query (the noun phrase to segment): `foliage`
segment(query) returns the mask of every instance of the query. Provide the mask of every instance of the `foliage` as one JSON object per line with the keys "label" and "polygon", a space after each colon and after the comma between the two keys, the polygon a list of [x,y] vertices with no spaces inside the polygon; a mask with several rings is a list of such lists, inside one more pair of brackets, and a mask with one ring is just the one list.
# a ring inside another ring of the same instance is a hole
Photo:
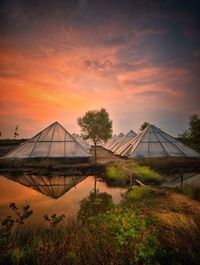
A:
{"label": "foliage", "polygon": [[112,122],[109,118],[109,115],[107,111],[103,108],[102,108],[98,111],[99,110],[94,110],[86,112],[84,116],[78,118],[78,124],[81,128],[82,134],[83,139],[90,139],[94,142],[95,150],[95,164],[96,162],[96,144],[100,141],[107,141],[112,135]]}
{"label": "foliage", "polygon": [[1,139],[0,142],[0,146],[5,146],[14,145],[18,145],[25,142],[27,139]]}
{"label": "foliage", "polygon": [[97,215],[99,216],[88,218],[88,224],[91,232],[97,234],[101,234],[101,236],[96,243],[96,247],[103,252],[109,256],[111,253],[119,259],[118,264],[154,264],[154,259],[156,256],[158,249],[157,232],[154,225],[154,220],[149,217],[145,218],[146,217],[140,215],[137,210],[135,210],[128,208],[123,208],[118,206],[114,206],[108,210],[104,213]]}
{"label": "foliage", "polygon": [[0,248],[4,248],[4,247],[8,246],[8,242],[11,237],[11,232],[15,221],[13,220],[11,216],[8,216],[1,221],[0,234]]}
{"label": "foliage", "polygon": [[133,186],[132,188],[127,191],[127,193],[125,193],[124,197],[129,201],[133,202],[138,201],[142,199],[148,199],[152,197],[153,195],[152,191],[151,191],[144,187],[140,186]]}
{"label": "foliage", "polygon": [[197,151],[200,151],[200,116],[198,114],[194,114],[189,117],[189,126],[188,130],[187,130],[181,134],[179,134],[179,138],[185,143],[190,145],[195,148],[196,146]]}
{"label": "foliage", "polygon": [[140,130],[141,131],[142,131],[150,124],[147,122],[145,122],[141,125]]}
{"label": "foliage", "polygon": [[108,165],[105,170],[106,177],[112,180],[119,180],[123,179],[125,175],[122,169],[116,166],[112,165]]}
{"label": "foliage", "polygon": [[16,229],[13,241],[14,246],[17,242],[21,226],[24,224],[25,220],[29,218],[32,214],[34,212],[31,210],[29,205],[25,205],[22,207],[22,211],[17,207],[15,203],[11,203],[10,206],[10,207],[14,212],[16,216],[16,218],[14,219],[10,216],[8,216],[4,219],[1,221],[0,234],[0,245],[3,249],[4,248],[8,246],[8,241],[11,237],[12,231],[14,226],[16,226]]}
{"label": "foliage", "polygon": [[101,108],[100,111],[94,110],[86,112],[84,116],[78,118],[78,123],[81,128],[82,132],[82,137],[85,139],[92,139],[94,143],[96,143],[101,140],[105,141],[111,137],[112,135],[112,122],[109,118],[109,114],[107,112],[104,108]]}
{"label": "foliage", "polygon": [[60,215],[53,214],[49,217],[46,213],[44,216],[44,220],[48,222],[50,227],[54,227],[55,228],[63,219],[64,217],[65,219],[65,215],[64,214]]}
{"label": "foliage", "polygon": [[118,181],[120,184],[122,180],[129,180],[131,175],[133,178],[137,178],[139,179],[145,183],[152,183],[159,184],[162,180],[162,176],[158,173],[151,169],[147,166],[141,166],[134,162],[124,161],[126,162],[119,162],[111,165],[107,165],[105,171],[105,175],[108,180],[111,180]]}
{"label": "foliage", "polygon": [[151,183],[153,182],[159,184],[162,180],[162,178],[160,174],[151,169],[147,166],[141,166],[137,165],[135,168],[135,172],[141,179],[144,183]]}
{"label": "foliage", "polygon": [[11,264],[17,265],[21,265],[21,264],[25,265],[26,264],[35,265],[39,265],[41,264],[40,259],[39,252],[42,250],[43,244],[42,240],[38,237],[33,237],[32,239],[23,246],[19,248],[16,248],[12,250],[8,250],[8,251],[4,257],[4,264],[13,265]]}

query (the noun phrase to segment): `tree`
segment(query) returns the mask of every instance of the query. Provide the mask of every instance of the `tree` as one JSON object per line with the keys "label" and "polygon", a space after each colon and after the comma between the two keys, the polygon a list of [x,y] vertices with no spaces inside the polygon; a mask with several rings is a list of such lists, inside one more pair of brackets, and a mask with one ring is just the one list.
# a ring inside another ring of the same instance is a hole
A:
{"label": "tree", "polygon": [[191,144],[200,144],[200,116],[198,114],[194,114],[189,117],[189,126],[188,130],[187,130],[181,134],[179,134],[179,136],[183,141],[183,142]]}
{"label": "tree", "polygon": [[147,122],[145,122],[141,125],[140,130],[141,131],[142,131],[150,124]]}
{"label": "tree", "polygon": [[94,143],[95,153],[95,165],[97,160],[96,147],[98,142],[101,141],[106,141],[110,138],[112,137],[112,122],[109,118],[109,115],[107,111],[103,108],[102,107],[99,111],[95,110],[87,111],[83,117],[79,117],[78,120],[78,124],[81,128],[82,134],[83,139],[92,139],[93,143]]}

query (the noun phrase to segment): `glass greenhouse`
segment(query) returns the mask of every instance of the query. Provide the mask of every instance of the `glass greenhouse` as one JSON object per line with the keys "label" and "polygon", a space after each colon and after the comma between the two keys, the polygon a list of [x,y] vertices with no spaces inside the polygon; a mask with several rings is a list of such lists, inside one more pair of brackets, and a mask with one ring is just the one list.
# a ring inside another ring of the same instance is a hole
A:
{"label": "glass greenhouse", "polygon": [[155,157],[200,157],[200,154],[171,136],[159,129],[153,125],[150,125],[140,133],[132,140],[123,146],[119,151],[119,155],[124,156],[130,158]]}
{"label": "glass greenhouse", "polygon": [[29,140],[14,149],[4,156],[4,158],[29,158],[44,157],[51,158],[64,157],[69,158],[78,157],[82,158],[83,157],[89,157],[89,150],[87,150],[62,126],[57,122],[55,122],[49,126]]}

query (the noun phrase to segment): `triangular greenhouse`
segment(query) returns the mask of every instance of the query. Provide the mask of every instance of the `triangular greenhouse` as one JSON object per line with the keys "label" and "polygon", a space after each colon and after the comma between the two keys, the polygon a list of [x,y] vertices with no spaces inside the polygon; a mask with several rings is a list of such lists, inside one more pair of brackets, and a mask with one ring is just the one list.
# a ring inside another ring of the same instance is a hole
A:
{"label": "triangular greenhouse", "polygon": [[119,135],[114,138],[113,136],[113,141],[112,141],[107,145],[106,149],[111,151],[111,150],[120,140],[124,135],[125,134],[121,133]]}
{"label": "triangular greenhouse", "polygon": [[55,158],[64,157],[68,158],[79,157],[89,157],[89,151],[85,150],[85,149],[66,129],[57,122],[55,122],[49,126],[26,142],[19,146],[14,149],[4,156],[4,158],[33,158],[40,157]]}
{"label": "triangular greenhouse", "polygon": [[113,137],[107,140],[107,141],[103,146],[103,148],[108,149],[109,145],[113,143],[117,136],[115,135],[113,136],[111,136]]}
{"label": "triangular greenhouse", "polygon": [[89,151],[91,148],[91,146],[77,134],[73,133],[75,134],[72,134],[72,135],[77,141],[81,146],[83,146],[86,151]]}
{"label": "triangular greenhouse", "polygon": [[127,134],[120,138],[119,142],[116,144],[115,145],[115,146],[110,150],[114,152],[114,154],[118,154],[118,150],[127,143],[134,138],[137,134],[132,130],[130,130]]}
{"label": "triangular greenhouse", "polygon": [[140,133],[132,140],[122,147],[120,151],[120,155],[131,158],[154,157],[200,157],[200,154],[171,136],[156,127],[152,125],[150,125]]}

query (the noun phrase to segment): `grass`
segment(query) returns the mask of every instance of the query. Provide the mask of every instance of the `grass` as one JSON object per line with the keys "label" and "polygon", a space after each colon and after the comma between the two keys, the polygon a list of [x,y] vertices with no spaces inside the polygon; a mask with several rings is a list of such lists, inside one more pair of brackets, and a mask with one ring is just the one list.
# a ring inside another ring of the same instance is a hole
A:
{"label": "grass", "polygon": [[126,195],[127,197],[126,199],[132,202],[138,201],[143,199],[147,199],[151,198],[153,194],[151,190],[146,189],[145,187],[139,186],[135,186],[128,190],[128,191]]}
{"label": "grass", "polygon": [[107,165],[105,171],[105,179],[113,181],[126,184],[130,182],[130,177],[141,180],[143,182],[147,184],[159,184],[161,183],[163,178],[160,174],[146,166],[141,166],[135,162],[126,160],[122,161],[120,161]]}
{"label": "grass", "polygon": [[124,174],[123,170],[118,167],[114,166],[110,165],[112,166],[107,166],[106,169],[106,175],[108,179],[115,180],[121,180],[125,178],[125,174]]}
{"label": "grass", "polygon": [[133,208],[137,208],[145,217],[150,215],[155,217],[157,221],[156,225],[159,231],[158,239],[165,247],[164,251],[168,251],[167,258],[169,260],[162,260],[162,264],[170,264],[170,258],[172,264],[198,264],[200,257],[199,253],[200,241],[199,242],[200,234],[200,205],[198,202],[191,200],[186,196],[162,189],[160,190],[155,189],[151,190],[141,187],[137,187],[127,191],[127,192],[123,197],[123,204]]}
{"label": "grass", "polygon": [[162,178],[160,174],[151,169],[147,166],[143,166],[137,165],[135,168],[135,174],[139,176],[143,182],[148,184],[149,183],[153,183],[151,182],[158,184],[162,181]]}

